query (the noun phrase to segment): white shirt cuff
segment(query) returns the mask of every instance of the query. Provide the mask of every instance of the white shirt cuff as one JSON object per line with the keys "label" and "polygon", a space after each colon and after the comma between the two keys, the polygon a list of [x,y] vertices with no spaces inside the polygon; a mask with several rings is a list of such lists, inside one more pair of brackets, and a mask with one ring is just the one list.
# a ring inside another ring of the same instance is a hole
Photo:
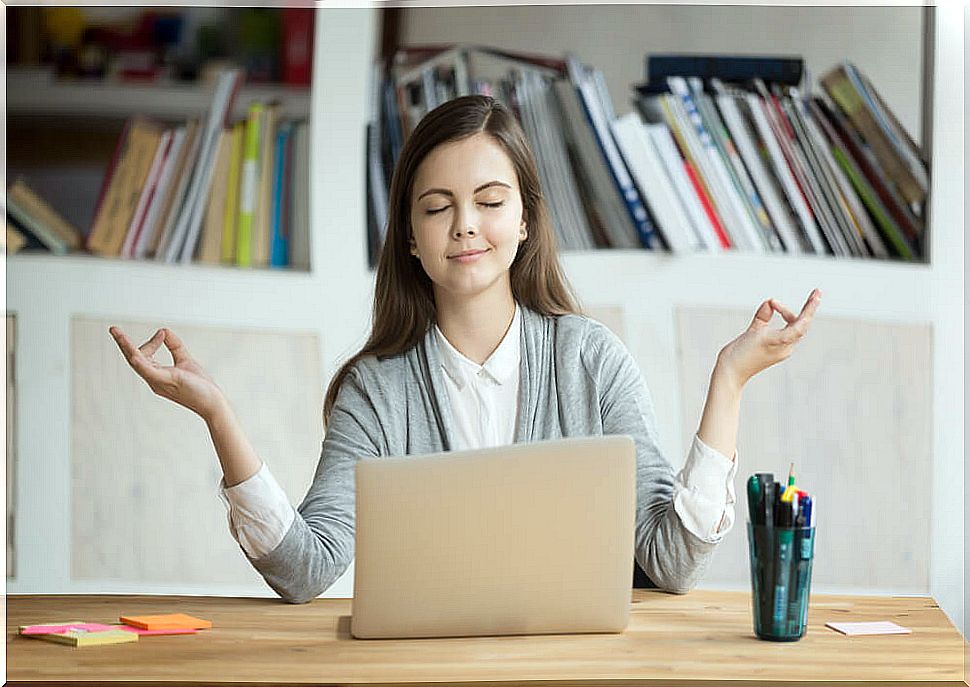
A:
{"label": "white shirt cuff", "polygon": [[678,474],[674,507],[685,527],[701,540],[710,543],[717,543],[730,531],[735,519],[735,497],[734,480],[737,470],[737,451],[733,461],[720,452],[707,445],[695,434],[685,465]]}
{"label": "white shirt cuff", "polygon": [[219,496],[226,506],[230,532],[251,559],[257,559],[269,553],[277,547],[291,526],[295,516],[295,511],[285,493],[270,472],[267,465],[263,463],[259,471],[239,484],[226,488],[224,478],[219,481]]}

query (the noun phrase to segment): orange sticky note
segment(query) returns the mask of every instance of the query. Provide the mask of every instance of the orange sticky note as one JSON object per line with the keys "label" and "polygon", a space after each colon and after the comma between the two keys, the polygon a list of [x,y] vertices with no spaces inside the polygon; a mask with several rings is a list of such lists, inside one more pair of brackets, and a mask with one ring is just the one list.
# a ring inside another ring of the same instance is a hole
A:
{"label": "orange sticky note", "polygon": [[133,627],[148,630],[185,629],[208,629],[212,627],[212,622],[180,613],[171,614],[136,616],[121,616],[118,620]]}

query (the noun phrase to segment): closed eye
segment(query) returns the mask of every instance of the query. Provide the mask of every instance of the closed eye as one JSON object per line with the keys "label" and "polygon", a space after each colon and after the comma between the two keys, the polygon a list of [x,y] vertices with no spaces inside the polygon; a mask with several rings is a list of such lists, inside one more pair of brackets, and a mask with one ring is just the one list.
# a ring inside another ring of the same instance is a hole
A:
{"label": "closed eye", "polygon": [[[446,206],[439,208],[430,208],[426,210],[426,214],[432,215],[437,214],[445,210],[451,206]],[[492,203],[480,203],[480,204],[490,208],[496,208],[500,207],[504,204],[504,200]]]}

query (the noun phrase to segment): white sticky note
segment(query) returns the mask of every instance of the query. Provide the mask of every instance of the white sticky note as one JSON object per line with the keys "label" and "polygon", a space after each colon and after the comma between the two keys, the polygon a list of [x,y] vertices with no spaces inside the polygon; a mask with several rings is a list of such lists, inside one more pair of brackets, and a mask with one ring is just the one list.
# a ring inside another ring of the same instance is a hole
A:
{"label": "white sticky note", "polygon": [[908,634],[913,631],[909,628],[903,627],[891,621],[878,621],[874,622],[827,622],[826,626],[837,631],[849,636],[864,635],[895,634]]}

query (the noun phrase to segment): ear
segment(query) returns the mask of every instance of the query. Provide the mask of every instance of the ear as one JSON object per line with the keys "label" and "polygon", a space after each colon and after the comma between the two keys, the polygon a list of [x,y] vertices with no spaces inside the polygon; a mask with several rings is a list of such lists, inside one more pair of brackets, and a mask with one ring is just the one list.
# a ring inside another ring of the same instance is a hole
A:
{"label": "ear", "polygon": [[417,250],[416,243],[412,235],[409,239],[410,251],[411,255],[415,257],[419,257]]}
{"label": "ear", "polygon": [[520,225],[520,233],[519,231],[520,242],[525,240],[528,234],[527,231],[527,222],[523,219]]}

